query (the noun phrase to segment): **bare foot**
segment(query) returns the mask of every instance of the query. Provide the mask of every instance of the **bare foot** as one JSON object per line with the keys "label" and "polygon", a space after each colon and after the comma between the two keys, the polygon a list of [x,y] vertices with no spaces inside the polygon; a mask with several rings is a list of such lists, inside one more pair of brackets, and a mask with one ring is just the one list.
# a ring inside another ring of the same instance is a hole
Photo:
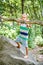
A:
{"label": "bare foot", "polygon": [[25,55],[24,58],[28,58],[28,55]]}

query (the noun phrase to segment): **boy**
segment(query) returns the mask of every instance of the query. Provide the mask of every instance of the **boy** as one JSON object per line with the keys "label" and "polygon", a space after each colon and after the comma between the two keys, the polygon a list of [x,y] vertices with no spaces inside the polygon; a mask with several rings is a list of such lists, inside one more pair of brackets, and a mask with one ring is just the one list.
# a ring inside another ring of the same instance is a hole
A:
{"label": "boy", "polygon": [[[31,27],[31,25],[29,24],[21,23],[19,24],[20,26],[20,33],[16,40],[17,46],[18,44],[17,48],[20,48],[20,41],[25,47],[26,51],[26,55],[23,57],[26,58],[28,57],[28,35],[29,27]],[[26,14],[22,14],[21,20],[20,18],[18,21],[18,22],[21,21],[28,22],[30,20],[27,20],[27,15]]]}

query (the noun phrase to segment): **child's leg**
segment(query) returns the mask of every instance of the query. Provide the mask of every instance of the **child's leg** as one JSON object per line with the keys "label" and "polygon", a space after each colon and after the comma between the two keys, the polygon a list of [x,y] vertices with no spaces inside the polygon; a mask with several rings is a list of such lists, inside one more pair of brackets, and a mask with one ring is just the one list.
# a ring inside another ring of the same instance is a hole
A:
{"label": "child's leg", "polygon": [[20,42],[21,40],[19,36],[18,36],[15,41],[17,44],[18,45],[17,48],[20,48],[21,44],[20,46]]}
{"label": "child's leg", "polygon": [[26,53],[24,57],[25,58],[29,57],[28,56],[28,41],[27,40],[23,40],[23,44],[25,47]]}
{"label": "child's leg", "polygon": [[26,56],[25,54],[24,58],[28,58],[28,47],[26,47]]}
{"label": "child's leg", "polygon": [[16,42],[18,46],[16,47],[19,48],[21,47],[19,42]]}
{"label": "child's leg", "polygon": [[26,47],[26,54],[28,57],[28,47]]}

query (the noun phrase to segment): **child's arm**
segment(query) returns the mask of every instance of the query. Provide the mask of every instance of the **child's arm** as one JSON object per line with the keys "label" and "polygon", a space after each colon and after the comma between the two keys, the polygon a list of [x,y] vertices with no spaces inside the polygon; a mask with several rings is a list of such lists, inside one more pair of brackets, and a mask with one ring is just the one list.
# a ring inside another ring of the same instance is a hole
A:
{"label": "child's arm", "polygon": [[[27,24],[26,23],[27,27],[32,27],[32,24]],[[29,20],[25,21],[28,22],[29,22]]]}
{"label": "child's arm", "polygon": [[20,25],[21,23],[20,24],[21,19],[20,18],[17,20],[17,24]]}

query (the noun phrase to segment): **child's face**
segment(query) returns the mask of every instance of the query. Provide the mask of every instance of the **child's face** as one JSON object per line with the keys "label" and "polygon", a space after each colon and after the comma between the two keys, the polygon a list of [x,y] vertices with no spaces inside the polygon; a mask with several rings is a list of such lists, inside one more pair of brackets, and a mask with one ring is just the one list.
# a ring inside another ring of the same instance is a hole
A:
{"label": "child's face", "polygon": [[22,19],[24,20],[27,19],[27,15],[22,15]]}

